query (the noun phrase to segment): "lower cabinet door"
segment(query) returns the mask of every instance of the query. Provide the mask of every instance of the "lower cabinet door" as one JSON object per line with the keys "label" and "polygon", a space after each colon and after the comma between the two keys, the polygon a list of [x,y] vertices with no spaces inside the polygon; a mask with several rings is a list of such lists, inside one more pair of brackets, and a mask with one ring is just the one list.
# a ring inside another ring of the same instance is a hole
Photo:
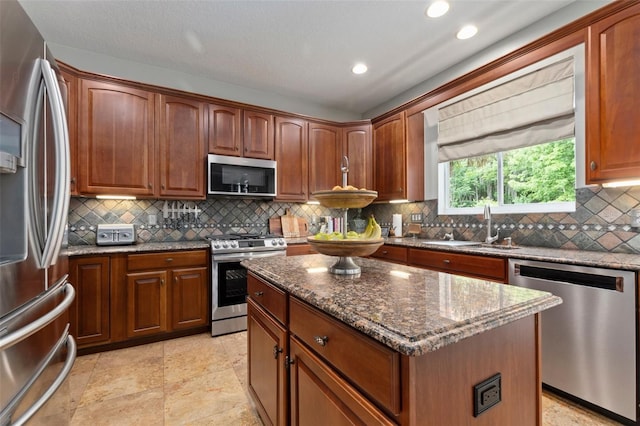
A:
{"label": "lower cabinet door", "polygon": [[290,341],[290,356],[293,362],[290,367],[290,373],[291,425],[307,426],[312,425],[395,425],[383,413],[353,387],[346,382],[294,337]]}
{"label": "lower cabinet door", "polygon": [[248,344],[248,388],[256,404],[257,409],[265,425],[288,425],[287,398],[287,370],[285,366],[285,357],[288,352],[286,330],[271,316],[249,298],[247,302],[248,316],[247,322]]}
{"label": "lower cabinet door", "polygon": [[200,268],[177,269],[172,271],[171,293],[172,319],[172,330],[182,329],[202,325],[208,324],[208,276],[206,267],[198,267]]}
{"label": "lower cabinet door", "polygon": [[167,331],[167,271],[155,271],[151,272],[131,273],[127,274],[127,336],[132,337],[143,336]]}

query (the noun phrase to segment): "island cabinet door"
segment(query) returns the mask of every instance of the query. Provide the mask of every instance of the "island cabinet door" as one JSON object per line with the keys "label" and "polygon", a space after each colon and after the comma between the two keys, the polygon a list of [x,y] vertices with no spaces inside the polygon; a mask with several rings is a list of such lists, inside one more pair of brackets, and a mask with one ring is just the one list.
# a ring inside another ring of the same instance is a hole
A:
{"label": "island cabinet door", "polygon": [[264,425],[279,425],[283,426],[288,424],[287,375],[287,370],[285,364],[285,359],[288,353],[288,342],[286,330],[252,300],[248,299],[247,303],[248,315],[247,323],[248,345],[248,387]]}
{"label": "island cabinet door", "polygon": [[396,425],[385,416],[379,409],[305,347],[303,343],[292,337],[290,343],[290,355],[292,362],[290,368],[291,426],[316,425],[330,425],[334,426],[349,425]]}
{"label": "island cabinet door", "polygon": [[127,274],[127,336],[132,337],[143,336],[167,331],[167,314],[166,305],[167,293],[166,289],[167,271],[154,271],[150,272],[132,273]]}

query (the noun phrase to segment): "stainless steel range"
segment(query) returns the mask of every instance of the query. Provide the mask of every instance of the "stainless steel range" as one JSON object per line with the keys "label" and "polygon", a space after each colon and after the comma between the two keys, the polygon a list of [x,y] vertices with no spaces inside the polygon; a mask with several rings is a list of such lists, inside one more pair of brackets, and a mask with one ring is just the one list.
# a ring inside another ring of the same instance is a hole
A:
{"label": "stainless steel range", "polygon": [[211,335],[216,336],[246,330],[247,326],[247,309],[246,305],[247,285],[247,270],[240,265],[241,260],[274,256],[285,256],[287,244],[284,238],[280,236],[268,236],[253,234],[229,234],[211,239],[212,291],[212,314]]}

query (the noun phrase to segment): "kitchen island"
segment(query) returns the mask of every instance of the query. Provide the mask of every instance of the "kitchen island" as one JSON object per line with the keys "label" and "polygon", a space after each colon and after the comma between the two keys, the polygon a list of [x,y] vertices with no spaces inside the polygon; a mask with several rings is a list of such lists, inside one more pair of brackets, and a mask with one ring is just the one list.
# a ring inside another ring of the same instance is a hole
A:
{"label": "kitchen island", "polygon": [[350,423],[419,425],[430,424],[541,425],[540,384],[539,312],[561,303],[560,299],[550,294],[481,280],[362,258],[353,259],[363,270],[359,276],[332,275],[326,271],[336,259],[322,255],[247,260],[242,263],[250,272],[248,287],[249,390],[265,424],[297,424],[346,424]]}

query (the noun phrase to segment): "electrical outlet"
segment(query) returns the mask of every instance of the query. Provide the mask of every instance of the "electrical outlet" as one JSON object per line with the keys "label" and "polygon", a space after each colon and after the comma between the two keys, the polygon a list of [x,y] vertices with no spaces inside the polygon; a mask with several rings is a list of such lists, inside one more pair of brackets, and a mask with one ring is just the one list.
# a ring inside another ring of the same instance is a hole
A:
{"label": "electrical outlet", "polygon": [[501,401],[501,374],[499,373],[474,386],[474,417],[475,417],[497,404]]}
{"label": "electrical outlet", "polygon": [[422,223],[423,219],[423,213],[411,213],[410,215],[410,219],[411,223]]}
{"label": "electrical outlet", "polygon": [[150,226],[154,226],[157,225],[157,216],[154,214],[149,214],[148,217],[148,223]]}
{"label": "electrical outlet", "polygon": [[631,226],[635,228],[636,228],[640,227],[640,208],[635,208],[637,209],[632,209],[629,213],[631,217]]}

